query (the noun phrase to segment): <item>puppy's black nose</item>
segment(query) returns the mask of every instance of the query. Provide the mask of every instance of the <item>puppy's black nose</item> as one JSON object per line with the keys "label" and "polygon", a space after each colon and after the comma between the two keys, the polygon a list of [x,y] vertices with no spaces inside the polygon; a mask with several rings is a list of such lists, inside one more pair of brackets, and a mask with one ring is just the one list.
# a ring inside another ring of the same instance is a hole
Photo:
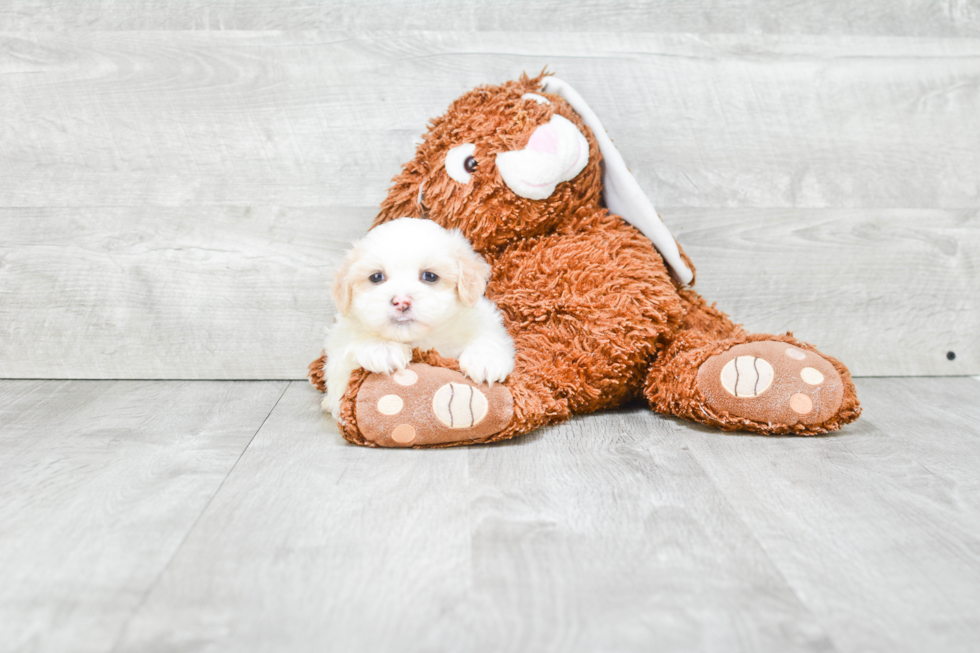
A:
{"label": "puppy's black nose", "polygon": [[407,311],[410,307],[412,302],[410,296],[399,295],[392,298],[391,303],[398,311],[403,312]]}

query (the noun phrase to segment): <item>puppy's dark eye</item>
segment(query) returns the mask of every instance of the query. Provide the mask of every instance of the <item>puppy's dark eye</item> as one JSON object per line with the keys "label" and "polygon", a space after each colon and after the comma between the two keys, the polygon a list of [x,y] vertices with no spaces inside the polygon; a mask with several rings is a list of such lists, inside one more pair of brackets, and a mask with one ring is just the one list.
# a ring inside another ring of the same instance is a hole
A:
{"label": "puppy's dark eye", "polygon": [[477,169],[477,160],[472,156],[468,156],[464,161],[464,168],[467,172],[472,173]]}
{"label": "puppy's dark eye", "polygon": [[439,278],[437,274],[429,271],[424,271],[421,275],[421,280],[425,282],[432,283],[436,282]]}
{"label": "puppy's dark eye", "polygon": [[385,281],[385,276],[383,272],[377,272],[370,275],[369,280],[375,284],[379,284]]}

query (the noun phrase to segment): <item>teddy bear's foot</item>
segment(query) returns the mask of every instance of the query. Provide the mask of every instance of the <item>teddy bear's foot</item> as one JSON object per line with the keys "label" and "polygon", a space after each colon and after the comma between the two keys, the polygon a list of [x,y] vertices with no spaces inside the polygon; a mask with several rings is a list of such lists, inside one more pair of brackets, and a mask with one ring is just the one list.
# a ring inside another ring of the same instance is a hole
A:
{"label": "teddy bear's foot", "polygon": [[505,428],[513,418],[513,404],[511,392],[503,385],[477,384],[457,371],[414,362],[405,369],[390,375],[372,374],[366,378],[357,393],[355,407],[357,428],[369,443],[383,447],[443,446],[484,441]]}
{"label": "teddy bear's foot", "polygon": [[845,387],[841,376],[832,364],[816,352],[800,348],[788,343],[770,340],[740,344],[710,358],[699,367],[697,385],[709,407],[718,415],[727,415],[740,421],[747,420],[773,428],[787,427],[818,432],[821,426],[836,419],[843,403]]}

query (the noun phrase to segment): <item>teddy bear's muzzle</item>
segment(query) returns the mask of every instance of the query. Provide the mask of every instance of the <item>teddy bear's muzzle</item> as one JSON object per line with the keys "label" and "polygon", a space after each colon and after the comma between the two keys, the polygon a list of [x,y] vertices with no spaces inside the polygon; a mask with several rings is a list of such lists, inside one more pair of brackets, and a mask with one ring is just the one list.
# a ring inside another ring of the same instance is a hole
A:
{"label": "teddy bear's muzzle", "polygon": [[506,185],[518,196],[534,200],[540,200],[551,196],[558,184],[573,179],[584,170],[589,160],[589,145],[585,137],[572,122],[556,113],[549,122],[537,127],[524,149],[496,154],[496,164]]}

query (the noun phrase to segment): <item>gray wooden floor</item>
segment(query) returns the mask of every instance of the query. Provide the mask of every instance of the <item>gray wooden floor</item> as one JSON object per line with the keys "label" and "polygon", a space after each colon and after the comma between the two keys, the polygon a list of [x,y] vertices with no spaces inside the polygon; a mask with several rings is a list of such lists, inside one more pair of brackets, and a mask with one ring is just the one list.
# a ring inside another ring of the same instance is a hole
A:
{"label": "gray wooden floor", "polygon": [[304,382],[108,381],[0,381],[0,650],[9,651],[775,651],[968,651],[980,642],[980,386],[974,378],[858,379],[865,417],[838,436],[804,439],[728,435],[634,409],[587,417],[502,445],[434,451],[371,451],[347,445],[317,409],[318,395]]}
{"label": "gray wooden floor", "polygon": [[326,287],[342,251],[369,226],[389,183],[429,121],[468,89],[550,67],[585,96],[698,269],[698,291],[755,332],[793,331],[869,378],[857,380],[866,415],[838,436],[807,439],[728,435],[634,409],[591,416],[499,446],[438,451],[377,451],[348,446],[317,408],[318,396],[304,381],[0,381],[0,652],[505,651],[980,651],[980,380],[980,304],[980,93],[980,0],[842,3],[834,0],[648,0],[361,0],[145,0],[141,1],[5,0],[0,8],[0,372],[4,379],[291,379],[304,371],[333,315]]}

